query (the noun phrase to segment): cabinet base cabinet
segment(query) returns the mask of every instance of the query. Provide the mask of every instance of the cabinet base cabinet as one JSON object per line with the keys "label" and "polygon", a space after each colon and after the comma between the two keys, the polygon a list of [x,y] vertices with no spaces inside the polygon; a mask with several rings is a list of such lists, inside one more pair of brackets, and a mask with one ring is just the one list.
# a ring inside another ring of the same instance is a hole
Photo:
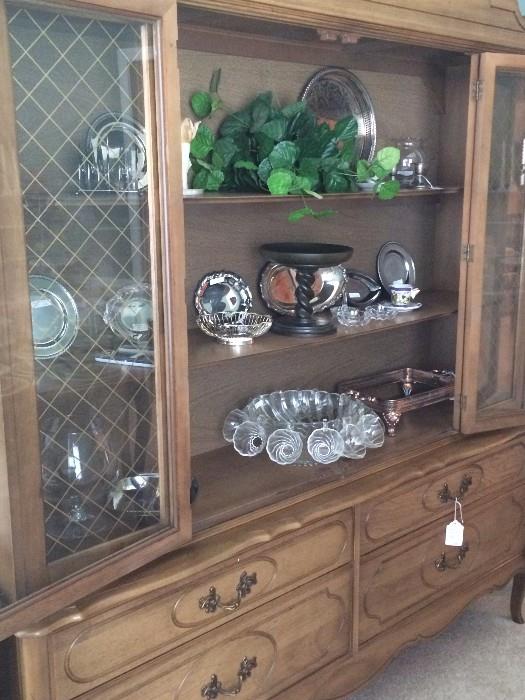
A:
{"label": "cabinet base cabinet", "polygon": [[[251,700],[334,700],[348,695],[380,671],[397,652],[410,643],[438,634],[473,599],[515,578],[511,602],[512,620],[523,622],[521,607],[525,593],[525,481],[522,476],[523,432],[505,430],[491,437],[451,437],[446,447],[425,451],[354,483],[348,483],[231,530],[204,537],[188,551],[177,552],[31,629],[18,634],[19,660],[24,700],[143,700],[189,700],[219,697],[221,689]],[[446,483],[450,492],[460,492],[463,479],[473,477],[468,489],[463,488],[464,546],[444,547],[445,525],[453,519],[453,501],[440,501]],[[417,504],[417,517],[410,523],[391,510],[390,504]],[[496,472],[503,458],[500,479]]]}

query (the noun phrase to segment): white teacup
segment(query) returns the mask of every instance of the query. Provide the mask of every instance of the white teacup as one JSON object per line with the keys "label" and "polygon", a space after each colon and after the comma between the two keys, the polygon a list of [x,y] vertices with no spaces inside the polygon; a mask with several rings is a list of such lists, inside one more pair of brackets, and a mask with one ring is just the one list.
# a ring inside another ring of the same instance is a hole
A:
{"label": "white teacup", "polygon": [[390,287],[390,292],[392,304],[396,306],[408,306],[418,294],[420,290],[417,288],[409,284],[395,284]]}

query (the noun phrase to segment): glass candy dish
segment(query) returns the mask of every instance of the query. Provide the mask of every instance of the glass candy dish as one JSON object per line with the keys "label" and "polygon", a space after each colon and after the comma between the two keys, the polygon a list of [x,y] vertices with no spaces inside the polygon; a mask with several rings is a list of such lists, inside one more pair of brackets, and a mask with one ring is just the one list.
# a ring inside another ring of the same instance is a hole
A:
{"label": "glass candy dish", "polygon": [[364,326],[373,321],[379,321],[394,319],[398,313],[397,309],[386,306],[382,304],[373,304],[363,309],[359,309],[345,304],[342,305],[333,310],[336,316],[338,323],[346,327],[357,326]]}
{"label": "glass candy dish", "polygon": [[311,389],[279,391],[254,397],[244,408],[232,410],[225,419],[222,436],[243,456],[252,457],[266,451],[271,460],[279,464],[309,466],[316,464],[329,464],[341,458],[358,459],[365,457],[367,448],[380,448],[384,441],[384,426],[378,415],[361,401],[347,395]]}
{"label": "glass candy dish", "polygon": [[232,345],[240,345],[252,343],[254,338],[261,336],[270,330],[272,323],[272,317],[268,315],[251,312],[219,312],[211,314],[200,314],[197,318],[197,324],[202,332],[212,337],[220,343]]}

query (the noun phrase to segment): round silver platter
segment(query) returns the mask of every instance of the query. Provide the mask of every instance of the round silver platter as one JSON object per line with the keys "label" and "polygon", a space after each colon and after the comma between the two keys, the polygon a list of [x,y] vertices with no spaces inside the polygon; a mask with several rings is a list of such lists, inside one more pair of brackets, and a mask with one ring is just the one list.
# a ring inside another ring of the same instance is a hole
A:
{"label": "round silver platter", "polygon": [[124,286],[107,302],[105,312],[103,317],[105,322],[115,334],[127,341],[139,345],[146,344],[151,340],[153,331],[153,313],[151,291],[151,286],[143,283],[137,283]]}
{"label": "round silver platter", "polygon": [[354,74],[344,68],[326,67],[314,74],[305,85],[300,95],[300,99],[305,101],[320,121],[327,122],[331,127],[339,120],[350,115],[355,118],[358,126],[357,149],[357,158],[371,161],[375,153],[376,141],[376,123],[374,111],[371,99],[364,86]]}
{"label": "round silver platter", "polygon": [[[297,302],[295,295],[296,284],[295,270],[278,263],[269,263],[263,268],[260,279],[260,287],[261,295],[266,305],[271,309],[281,314],[294,316]],[[315,295],[311,302],[314,313],[318,313],[334,305],[342,294],[346,280],[346,274],[344,268],[339,265],[326,268],[320,268],[315,273],[315,279],[313,287]]]}
{"label": "round silver platter", "polygon": [[79,326],[79,318],[77,306],[73,298],[63,285],[48,277],[37,275],[30,275],[29,281],[33,342],[35,357],[42,359],[51,358],[61,354],[66,351],[75,340]]}

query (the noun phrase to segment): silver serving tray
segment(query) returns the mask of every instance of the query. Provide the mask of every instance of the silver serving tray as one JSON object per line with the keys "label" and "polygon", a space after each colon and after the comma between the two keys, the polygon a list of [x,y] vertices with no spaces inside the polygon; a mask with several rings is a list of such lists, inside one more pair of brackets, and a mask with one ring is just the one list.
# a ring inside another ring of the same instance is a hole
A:
{"label": "silver serving tray", "polygon": [[382,415],[389,435],[394,436],[398,424],[403,413],[425,407],[450,398],[454,397],[455,375],[451,370],[439,370],[427,371],[410,368],[403,368],[354,380],[345,380],[337,384],[336,391],[340,393],[347,393],[361,401]]}
{"label": "silver serving tray", "polygon": [[354,74],[344,68],[334,67],[326,67],[314,74],[305,85],[300,95],[300,99],[305,101],[320,121],[326,122],[332,127],[338,120],[351,115],[357,120],[358,134],[356,141],[356,152],[357,158],[371,161],[374,155],[376,144],[376,123],[373,105],[370,97],[364,86]]}

